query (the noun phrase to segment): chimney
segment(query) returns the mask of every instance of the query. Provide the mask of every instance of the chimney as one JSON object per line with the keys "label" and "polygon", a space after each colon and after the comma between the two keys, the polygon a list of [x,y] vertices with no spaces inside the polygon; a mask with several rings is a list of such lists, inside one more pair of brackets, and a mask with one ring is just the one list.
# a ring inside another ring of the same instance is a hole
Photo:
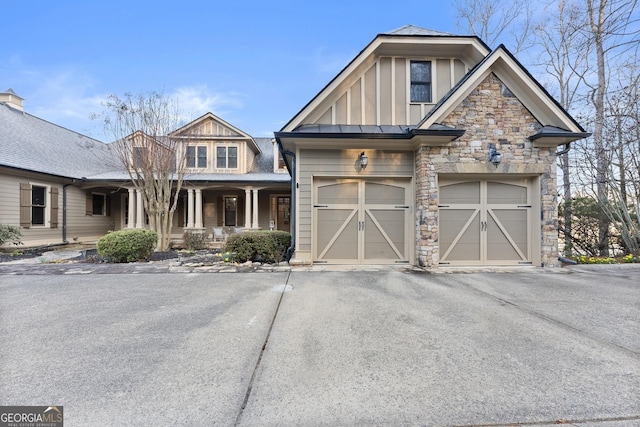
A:
{"label": "chimney", "polygon": [[20,111],[24,111],[23,104],[23,99],[19,96],[10,88],[4,92],[0,92],[0,102],[4,102],[9,106]]}

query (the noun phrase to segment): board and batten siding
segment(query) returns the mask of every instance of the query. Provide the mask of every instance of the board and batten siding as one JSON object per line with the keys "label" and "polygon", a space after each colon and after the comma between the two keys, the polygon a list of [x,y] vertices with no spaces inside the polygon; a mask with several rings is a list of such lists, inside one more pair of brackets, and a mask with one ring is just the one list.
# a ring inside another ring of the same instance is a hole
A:
{"label": "board and batten siding", "polygon": [[402,151],[366,149],[365,152],[369,159],[369,164],[365,170],[359,170],[356,163],[358,155],[364,150],[360,149],[326,150],[301,149],[298,153],[298,181],[299,187],[298,192],[297,233],[299,239],[296,246],[296,258],[305,259],[310,259],[312,250],[311,243],[312,234],[313,184],[314,177],[355,178],[392,177],[413,178],[415,164],[413,151]]}
{"label": "board and batten siding", "polygon": [[[392,125],[416,125],[428,112],[466,73],[466,65],[458,59],[423,57],[379,57],[372,63],[368,64],[364,71],[352,78],[348,79],[311,114],[306,122],[316,124]],[[411,103],[409,95],[410,87],[410,62],[415,60],[432,62],[432,103]]]}

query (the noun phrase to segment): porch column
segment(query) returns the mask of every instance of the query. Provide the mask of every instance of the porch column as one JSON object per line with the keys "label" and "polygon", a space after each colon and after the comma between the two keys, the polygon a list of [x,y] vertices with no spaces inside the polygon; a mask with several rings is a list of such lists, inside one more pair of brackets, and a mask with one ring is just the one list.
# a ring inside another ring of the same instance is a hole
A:
{"label": "porch column", "polygon": [[136,189],[136,204],[135,206],[136,220],[134,228],[144,228],[145,221],[144,220],[144,206],[142,198],[142,194],[141,190]]}
{"label": "porch column", "polygon": [[192,189],[187,189],[188,198],[187,199],[187,207],[186,205],[187,213],[187,228],[190,228],[189,229],[194,227],[194,190]]}
{"label": "porch column", "polygon": [[135,211],[136,205],[135,188],[128,188],[128,207],[127,224],[127,228],[135,228]]}
{"label": "porch column", "polygon": [[196,188],[198,189],[195,189],[195,228],[199,229],[203,228],[202,211],[202,192],[200,188]]}
{"label": "porch column", "polygon": [[253,199],[252,208],[253,218],[252,227],[253,229],[257,229],[259,228],[258,215],[258,189],[253,189]]}
{"label": "porch column", "polygon": [[251,204],[251,189],[247,188],[246,190],[245,188],[245,220],[244,227],[246,228],[250,228],[251,226],[251,213],[252,209]]}

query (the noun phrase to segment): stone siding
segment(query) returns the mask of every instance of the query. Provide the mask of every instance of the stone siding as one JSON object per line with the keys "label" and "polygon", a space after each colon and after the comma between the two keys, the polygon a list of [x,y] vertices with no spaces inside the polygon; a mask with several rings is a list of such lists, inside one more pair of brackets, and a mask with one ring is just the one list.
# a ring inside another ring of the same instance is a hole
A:
{"label": "stone siding", "polygon": [[[494,74],[490,75],[458,105],[441,124],[466,130],[464,135],[446,147],[419,147],[416,151],[416,253],[418,265],[426,267],[437,267],[439,262],[438,243],[438,175],[443,173],[452,174],[500,175],[509,174],[513,176],[523,175],[540,177],[540,199],[541,216],[532,215],[534,222],[540,217],[540,265],[548,267],[558,266],[557,174],[555,148],[537,148],[527,138],[536,133],[542,126],[523,105]],[[502,157],[501,163],[496,167],[488,161],[490,143],[495,144]]]}

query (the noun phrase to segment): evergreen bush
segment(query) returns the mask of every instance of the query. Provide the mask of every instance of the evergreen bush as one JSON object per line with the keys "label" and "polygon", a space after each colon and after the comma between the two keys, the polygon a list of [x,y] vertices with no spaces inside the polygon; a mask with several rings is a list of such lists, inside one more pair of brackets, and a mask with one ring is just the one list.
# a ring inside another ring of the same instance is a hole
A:
{"label": "evergreen bush", "polygon": [[97,244],[97,248],[98,254],[102,257],[118,263],[131,262],[142,260],[149,260],[153,253],[158,239],[158,235],[155,231],[144,229],[137,229],[135,230],[123,230],[111,232],[100,238]]}
{"label": "evergreen bush", "polygon": [[15,226],[8,225],[4,225],[0,224],[0,246],[7,242],[9,242],[16,246],[22,244],[21,239],[22,235],[19,227]]}
{"label": "evergreen bush", "polygon": [[205,249],[207,245],[206,243],[207,235],[204,231],[186,231],[183,235],[183,244],[185,248],[192,251]]}
{"label": "evergreen bush", "polygon": [[268,263],[277,263],[283,261],[287,249],[290,245],[291,239],[290,233],[282,231],[257,231],[253,232],[244,232],[231,235],[228,239],[225,247],[225,251],[234,254],[234,260],[240,263],[250,261]]}

